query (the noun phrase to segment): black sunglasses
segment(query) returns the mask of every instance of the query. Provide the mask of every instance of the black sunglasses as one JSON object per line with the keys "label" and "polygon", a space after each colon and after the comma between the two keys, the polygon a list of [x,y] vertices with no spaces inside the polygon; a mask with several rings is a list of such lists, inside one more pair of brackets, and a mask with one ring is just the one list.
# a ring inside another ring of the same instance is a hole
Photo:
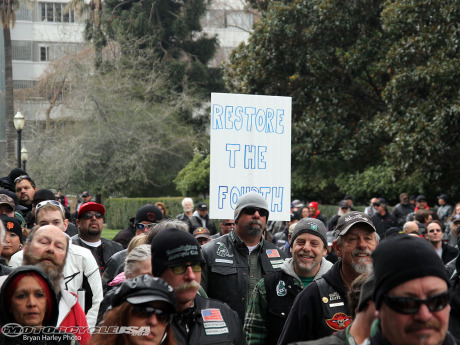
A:
{"label": "black sunglasses", "polygon": [[148,305],[144,305],[140,304],[142,305],[134,305],[133,308],[133,314],[139,317],[145,318],[149,318],[153,315],[155,314],[158,320],[159,321],[165,324],[169,324],[172,322],[173,314],[169,313],[164,310],[152,307]]}
{"label": "black sunglasses", "polygon": [[379,203],[374,203],[373,206],[378,207],[382,205]]}
{"label": "black sunglasses", "polygon": [[94,213],[92,213],[86,212],[88,213],[84,213],[81,218],[86,219],[93,219],[91,218],[96,217],[96,219],[100,219],[104,216],[102,214],[98,212]]}
{"label": "black sunglasses", "polygon": [[254,215],[256,211],[259,213],[260,217],[266,217],[268,216],[268,212],[267,210],[254,207],[245,207],[242,212],[247,215]]}
{"label": "black sunglasses", "polygon": [[235,226],[235,223],[223,223],[224,226]]}
{"label": "black sunglasses", "polygon": [[450,300],[450,291],[445,291],[445,292],[435,295],[429,297],[425,299],[421,299],[413,297],[403,297],[391,296],[387,295],[383,296],[383,300],[388,307],[394,311],[403,314],[417,314],[422,304],[426,305],[430,312],[435,312],[439,311],[443,309],[449,304]]}

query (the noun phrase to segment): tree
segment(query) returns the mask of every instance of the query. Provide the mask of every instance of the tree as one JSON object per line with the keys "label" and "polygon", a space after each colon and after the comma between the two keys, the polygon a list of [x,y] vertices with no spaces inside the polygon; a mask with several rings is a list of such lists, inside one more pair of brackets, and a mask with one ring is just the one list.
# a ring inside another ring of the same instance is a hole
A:
{"label": "tree", "polygon": [[[115,195],[138,196],[168,194],[175,190],[171,182],[192,156],[192,146],[195,136],[190,127],[178,120],[178,114],[189,109],[196,103],[196,99],[185,92],[178,94],[172,91],[169,76],[160,69],[153,52],[147,49],[140,51],[133,48],[128,59],[123,55],[118,54],[107,60],[103,70],[95,69],[89,61],[93,56],[86,51],[75,57],[69,57],[51,66],[49,73],[60,74],[55,68],[66,68],[66,91],[61,104],[55,104],[63,116],[58,120],[52,120],[50,128],[44,131],[40,123],[36,123],[35,144],[31,150],[29,166],[40,186],[59,187],[75,192],[87,189],[106,196]],[[147,63],[156,67],[148,70],[144,68]],[[39,90],[46,90],[42,84]],[[48,76],[47,80],[55,80]]]}
{"label": "tree", "polygon": [[188,163],[186,167],[180,171],[174,181],[176,185],[176,189],[180,191],[183,196],[190,195],[207,195],[209,191],[210,163],[210,154],[204,156],[199,153],[195,153],[193,160]]}
{"label": "tree", "polygon": [[161,62],[161,66],[169,75],[176,91],[184,91],[184,85],[194,85],[196,91],[202,99],[208,99],[210,90],[217,91],[224,89],[219,70],[207,67],[208,62],[213,58],[217,47],[217,37],[209,37],[201,32],[200,18],[206,13],[206,0],[186,0],[182,1],[162,0],[131,1],[107,0],[105,4],[105,29],[108,36],[119,43],[122,47],[133,39],[139,41],[139,49],[151,48]]}
{"label": "tree", "polygon": [[4,45],[5,65],[5,96],[4,94],[6,113],[6,142],[7,160],[9,164],[13,165],[15,154],[15,130],[13,122],[14,112],[14,99],[13,86],[12,63],[12,55],[11,34],[10,29],[15,25],[15,12],[19,7],[19,1],[15,0],[0,0],[0,20],[2,25]]}
{"label": "tree", "polygon": [[[458,44],[459,8],[455,1],[410,1],[400,2],[369,0],[348,1],[330,0],[289,0],[272,2],[255,0],[251,2],[262,11],[262,19],[257,23],[247,44],[241,44],[233,53],[225,72],[226,83],[232,92],[289,96],[293,97],[293,142],[292,149],[293,193],[298,196],[321,198],[325,201],[338,198],[348,191],[353,177],[366,178],[367,186],[354,190],[366,200],[374,191],[368,186],[378,186],[384,173],[385,181],[412,181],[411,185],[399,184],[412,190],[429,189],[432,184],[445,191],[455,189],[438,163],[450,156],[444,153],[457,151],[458,135],[453,133],[458,120],[458,65],[459,53]],[[429,171],[426,175],[418,173],[412,163],[423,163]],[[432,130],[435,135],[428,135],[429,141],[425,141],[423,128]],[[388,189],[387,199],[396,199],[398,193]],[[440,89],[442,97],[436,97]],[[440,133],[449,134],[450,139]]]}

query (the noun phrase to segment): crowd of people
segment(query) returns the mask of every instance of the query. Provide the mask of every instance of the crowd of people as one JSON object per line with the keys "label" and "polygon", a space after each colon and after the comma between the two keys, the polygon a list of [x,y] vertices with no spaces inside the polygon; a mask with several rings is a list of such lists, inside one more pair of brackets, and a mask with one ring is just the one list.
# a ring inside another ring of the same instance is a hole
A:
{"label": "crowd of people", "polygon": [[340,201],[335,216],[326,217],[317,201],[303,203],[297,199],[292,202],[290,221],[269,221],[271,211],[264,197],[254,191],[241,195],[237,201],[232,219],[211,220],[206,202],[194,203],[190,197],[182,200],[183,213],[173,217],[161,202],[141,206],[125,228],[111,240],[101,237],[106,209],[85,190],[73,216],[69,211],[66,196],[47,189],[39,189],[25,171],[16,168],[6,177],[1,179],[0,202],[0,344],[108,344],[311,344],[451,345],[460,341],[460,294],[457,228],[460,224],[460,204],[452,206],[446,193],[437,197],[439,206],[430,208],[424,195],[412,197],[401,192],[400,201],[391,211],[384,197],[373,197],[363,212],[357,211],[349,195]]}

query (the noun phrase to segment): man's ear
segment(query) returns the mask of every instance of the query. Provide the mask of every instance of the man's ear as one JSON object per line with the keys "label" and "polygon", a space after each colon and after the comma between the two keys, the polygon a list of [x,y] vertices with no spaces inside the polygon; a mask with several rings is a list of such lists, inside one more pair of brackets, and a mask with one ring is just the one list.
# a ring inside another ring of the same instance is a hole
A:
{"label": "man's ear", "polygon": [[338,245],[337,240],[334,240],[332,244],[334,249],[337,254],[338,257],[341,257],[341,252],[339,244]]}
{"label": "man's ear", "polygon": [[66,232],[69,222],[69,221],[70,220],[66,219],[64,220],[65,230]]}

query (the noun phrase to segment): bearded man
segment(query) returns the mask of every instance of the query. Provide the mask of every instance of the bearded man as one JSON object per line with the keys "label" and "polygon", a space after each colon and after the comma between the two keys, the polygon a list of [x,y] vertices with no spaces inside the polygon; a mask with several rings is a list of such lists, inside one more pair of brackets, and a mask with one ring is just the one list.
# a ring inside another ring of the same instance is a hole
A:
{"label": "bearded man", "polygon": [[286,344],[294,342],[318,339],[332,334],[337,331],[345,329],[352,321],[346,295],[352,283],[360,274],[372,271],[372,259],[371,255],[377,246],[379,239],[374,226],[368,214],[352,211],[339,218],[335,232],[335,238],[333,245],[339,259],[327,273],[304,289],[297,297],[290,312],[277,344]]}
{"label": "bearded man", "polygon": [[234,213],[235,227],[231,232],[207,243],[202,248],[204,257],[206,261],[206,266],[203,271],[201,284],[208,296],[222,301],[226,303],[237,312],[242,326],[244,322],[245,313],[250,295],[257,283],[267,274],[279,270],[285,257],[284,253],[278,250],[276,246],[263,238],[269,213],[268,203],[262,195],[253,191],[243,195],[238,199]]}

